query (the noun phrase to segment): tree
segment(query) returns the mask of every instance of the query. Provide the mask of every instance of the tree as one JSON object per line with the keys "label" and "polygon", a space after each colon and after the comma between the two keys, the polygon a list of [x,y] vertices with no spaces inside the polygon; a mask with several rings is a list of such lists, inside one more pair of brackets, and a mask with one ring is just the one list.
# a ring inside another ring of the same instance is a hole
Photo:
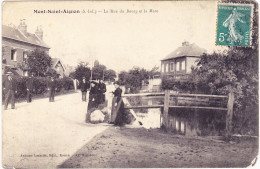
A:
{"label": "tree", "polygon": [[149,79],[149,73],[146,69],[137,67],[133,67],[132,69],[127,72],[123,71],[119,73],[119,81],[121,84],[126,86],[126,88],[130,88],[130,92],[135,93],[139,91],[141,89],[142,85],[142,81]]}
{"label": "tree", "polygon": [[106,66],[105,66],[101,64],[96,60],[94,63],[94,66],[92,72],[92,79],[96,80],[99,79],[104,79],[104,74],[106,70]]}
{"label": "tree", "polygon": [[46,73],[48,69],[51,65],[51,57],[44,51],[38,48],[36,48],[36,49],[28,54],[27,63],[29,70],[29,72],[35,74],[37,76],[42,76],[42,77],[46,76]]}
{"label": "tree", "polygon": [[87,80],[90,80],[91,72],[90,68],[88,67],[88,63],[80,62],[82,63],[79,63],[74,72],[70,73],[70,75],[69,76],[74,79],[76,79],[80,81],[81,81],[83,77],[86,77]]}
{"label": "tree", "polygon": [[116,76],[116,72],[114,70],[110,69],[106,70],[104,72],[104,80],[107,81],[113,81],[111,82],[115,81]]}

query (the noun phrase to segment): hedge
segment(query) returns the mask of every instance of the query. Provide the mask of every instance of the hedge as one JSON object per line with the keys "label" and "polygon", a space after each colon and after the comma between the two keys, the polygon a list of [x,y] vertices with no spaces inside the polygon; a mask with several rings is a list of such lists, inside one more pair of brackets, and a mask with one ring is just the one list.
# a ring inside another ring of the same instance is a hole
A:
{"label": "hedge", "polygon": [[[46,93],[47,91],[47,85],[50,79],[45,77],[33,77],[33,89],[32,93],[35,95],[42,95]],[[17,92],[15,95],[16,98],[25,98],[27,94],[26,83],[26,82],[28,79],[28,77],[17,76],[13,78],[16,80],[17,84]],[[72,79],[68,77],[64,77],[64,78],[56,80],[57,88],[56,92],[58,93],[62,91],[63,90],[73,90],[74,88],[73,81]],[[3,76],[2,79],[4,80],[8,77]],[[4,92],[2,92],[3,96],[4,99]]]}

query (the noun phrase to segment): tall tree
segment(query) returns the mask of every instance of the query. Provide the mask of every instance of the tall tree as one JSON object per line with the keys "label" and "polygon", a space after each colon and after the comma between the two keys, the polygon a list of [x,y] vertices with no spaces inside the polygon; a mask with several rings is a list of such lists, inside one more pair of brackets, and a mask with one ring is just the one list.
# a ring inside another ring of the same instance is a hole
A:
{"label": "tall tree", "polygon": [[111,82],[115,81],[116,76],[116,72],[114,70],[110,69],[106,70],[104,72],[104,80],[107,81],[113,81]]}
{"label": "tall tree", "polygon": [[80,62],[82,63],[79,63],[74,72],[70,73],[70,77],[71,77],[80,81],[81,81],[83,77],[86,77],[87,80],[90,80],[91,72],[90,68],[88,67],[88,63]]}
{"label": "tall tree", "polygon": [[40,49],[36,48],[36,49],[28,54],[27,62],[29,69],[30,73],[32,73],[36,75],[37,76],[46,76],[46,73],[48,69],[51,65],[51,57],[44,51]]}

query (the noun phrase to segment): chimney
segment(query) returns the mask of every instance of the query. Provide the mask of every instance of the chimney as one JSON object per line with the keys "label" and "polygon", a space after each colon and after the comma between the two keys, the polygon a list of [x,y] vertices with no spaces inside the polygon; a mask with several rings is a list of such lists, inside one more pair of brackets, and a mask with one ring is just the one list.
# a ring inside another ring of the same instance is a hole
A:
{"label": "chimney", "polygon": [[35,35],[41,39],[42,41],[43,39],[43,31],[40,25],[39,28],[38,26],[35,32]]}
{"label": "chimney", "polygon": [[187,41],[183,41],[185,42],[182,42],[182,46],[187,46],[191,44]]}
{"label": "chimney", "polygon": [[25,19],[21,19],[20,21],[20,25],[18,27],[19,30],[24,33],[25,36],[27,33],[27,26],[25,22]]}

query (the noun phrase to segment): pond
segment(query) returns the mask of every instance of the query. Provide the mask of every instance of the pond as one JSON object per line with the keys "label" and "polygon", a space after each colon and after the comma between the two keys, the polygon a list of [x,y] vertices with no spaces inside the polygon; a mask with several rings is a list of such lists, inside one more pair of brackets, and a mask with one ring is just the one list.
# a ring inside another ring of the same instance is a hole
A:
{"label": "pond", "polygon": [[[224,134],[225,126],[225,111],[208,110],[196,109],[171,108],[169,110],[169,121],[170,131],[177,134],[181,134],[187,136],[220,136]],[[149,109],[144,109],[134,110],[142,122],[145,128],[159,128],[162,124],[162,109],[158,108],[151,108]],[[138,104],[145,105],[155,105],[162,104],[162,99],[152,99],[154,100],[149,99],[142,99]]]}

